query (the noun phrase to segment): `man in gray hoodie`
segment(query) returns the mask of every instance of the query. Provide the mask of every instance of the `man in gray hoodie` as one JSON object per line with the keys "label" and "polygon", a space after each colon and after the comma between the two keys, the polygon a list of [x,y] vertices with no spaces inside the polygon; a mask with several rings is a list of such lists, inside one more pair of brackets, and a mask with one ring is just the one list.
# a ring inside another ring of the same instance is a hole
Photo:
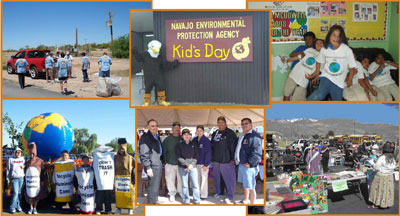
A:
{"label": "man in gray hoodie", "polygon": [[14,157],[9,158],[7,165],[7,171],[6,175],[7,183],[8,185],[12,184],[13,191],[13,195],[10,207],[10,211],[11,213],[15,213],[17,209],[18,212],[22,212],[22,210],[20,205],[22,188],[24,181],[24,168],[25,160],[22,154],[22,150],[18,147],[17,146],[14,152]]}

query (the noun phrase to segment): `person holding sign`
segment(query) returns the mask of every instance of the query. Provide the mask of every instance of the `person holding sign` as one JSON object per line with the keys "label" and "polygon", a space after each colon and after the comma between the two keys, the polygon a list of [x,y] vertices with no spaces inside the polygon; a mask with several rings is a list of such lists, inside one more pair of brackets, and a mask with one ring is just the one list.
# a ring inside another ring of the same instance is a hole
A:
{"label": "person holding sign", "polygon": [[133,208],[135,208],[135,204],[134,199],[135,195],[134,190],[134,185],[133,187],[131,176],[135,166],[133,157],[128,154],[127,150],[128,146],[127,142],[125,138],[119,138],[118,140],[119,148],[117,153],[114,158],[115,164],[115,188],[116,206],[117,210],[116,210],[115,214],[121,214],[121,209],[129,209],[128,214],[133,214]]}
{"label": "person holding sign", "polygon": [[61,154],[61,160],[55,162],[54,167],[53,178],[53,182],[56,186],[56,196],[55,200],[57,209],[62,210],[63,205],[65,205],[68,201],[71,210],[74,206],[72,202],[72,197],[74,193],[74,187],[73,183],[75,166],[74,161],[69,159],[69,154],[67,150],[63,150]]}
{"label": "person holding sign", "polygon": [[6,176],[7,184],[10,185],[12,184],[13,191],[13,195],[12,200],[10,206],[10,211],[11,213],[15,213],[17,209],[18,212],[22,212],[21,206],[20,205],[21,199],[21,195],[24,179],[25,174],[24,171],[24,166],[25,160],[22,154],[22,150],[18,147],[17,146],[14,152],[14,157],[10,157],[7,163]]}
{"label": "person holding sign", "polygon": [[178,143],[176,147],[176,156],[178,160],[179,172],[180,177],[181,175],[182,186],[183,204],[190,204],[189,190],[188,186],[189,182],[189,178],[193,194],[194,204],[200,204],[200,196],[198,180],[198,175],[196,165],[199,152],[197,145],[194,142],[190,141],[191,135],[189,128],[182,130],[182,136],[183,140]]}
{"label": "person holding sign", "polygon": [[37,152],[36,143],[32,142],[28,144],[28,150],[30,157],[25,166],[25,187],[26,185],[25,197],[26,201],[30,204],[30,209],[27,214],[37,214],[36,208],[39,201],[43,199],[47,198],[47,188],[45,185],[45,179],[43,160],[37,157]]}
{"label": "person holding sign", "polygon": [[158,123],[155,119],[151,119],[147,122],[148,132],[142,135],[139,141],[139,153],[140,159],[143,165],[143,169],[149,178],[150,179],[148,187],[148,197],[147,195],[148,204],[162,204],[158,200],[159,190],[162,172],[162,164],[161,160],[162,152],[161,140],[158,134]]}
{"label": "person holding sign", "polygon": [[[324,46],[321,50],[317,60],[315,73],[307,78],[312,79],[312,83],[316,83],[320,79],[318,88],[306,99],[310,101],[317,101],[324,100],[329,94],[333,101],[341,101],[343,98],[343,90],[346,81],[348,87],[352,86],[352,81],[354,76],[357,72],[356,67],[356,63],[352,51],[348,45],[348,42],[343,27],[338,25],[333,25],[330,29],[326,37]],[[319,75],[321,70],[321,76]],[[347,76],[348,72],[350,76]]]}
{"label": "person holding sign", "polygon": [[114,154],[111,147],[99,147],[94,150],[93,157],[93,167],[95,175],[95,179],[97,188],[95,197],[96,207],[96,214],[100,215],[103,210],[103,202],[105,206],[105,212],[108,214],[112,214],[111,201],[112,203],[112,196],[114,185]]}
{"label": "person holding sign", "polygon": [[173,62],[167,62],[165,58],[160,54],[160,50],[162,45],[158,40],[153,40],[148,43],[148,50],[143,52],[139,52],[136,47],[133,47],[132,50],[133,55],[138,62],[143,62],[144,66],[144,79],[145,85],[144,106],[149,106],[151,101],[151,92],[154,86],[155,86],[157,93],[158,101],[159,105],[163,106],[167,106],[170,104],[166,102],[165,85],[162,72],[165,70],[170,70],[178,66],[179,61],[177,59]]}
{"label": "person holding sign", "polygon": [[94,171],[93,167],[89,165],[89,157],[85,155],[82,158],[83,165],[81,167],[77,168],[75,174],[78,186],[77,194],[80,196],[80,203],[77,204],[76,207],[80,212],[80,213],[87,214],[92,214],[94,211],[95,200],[94,181]]}

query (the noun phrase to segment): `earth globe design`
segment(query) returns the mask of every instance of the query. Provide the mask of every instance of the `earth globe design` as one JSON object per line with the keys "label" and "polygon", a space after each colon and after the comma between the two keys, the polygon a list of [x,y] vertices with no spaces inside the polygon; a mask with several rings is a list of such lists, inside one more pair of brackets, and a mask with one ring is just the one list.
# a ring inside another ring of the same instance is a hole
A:
{"label": "earth globe design", "polygon": [[330,62],[329,68],[330,72],[334,73],[338,73],[336,72],[340,71],[340,64],[339,64],[336,62],[332,62],[331,64]]}
{"label": "earth globe design", "polygon": [[305,62],[306,62],[306,64],[310,66],[314,64],[315,64],[316,61],[314,57],[311,57],[307,58]]}
{"label": "earth globe design", "polygon": [[27,149],[27,144],[31,142],[35,142],[37,149],[37,156],[42,159],[46,161],[55,159],[60,157],[62,151],[65,150],[70,151],[75,141],[73,129],[68,121],[64,117],[57,113],[45,113],[37,116],[31,119],[27,124],[23,132],[22,142]]}

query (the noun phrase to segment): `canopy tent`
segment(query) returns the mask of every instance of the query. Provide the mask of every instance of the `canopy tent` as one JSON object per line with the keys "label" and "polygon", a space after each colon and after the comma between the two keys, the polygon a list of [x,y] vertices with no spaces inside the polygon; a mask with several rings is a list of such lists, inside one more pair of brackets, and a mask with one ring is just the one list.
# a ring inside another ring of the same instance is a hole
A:
{"label": "canopy tent", "polygon": [[176,121],[180,122],[181,126],[186,127],[194,127],[198,125],[202,125],[206,127],[210,127],[217,126],[217,118],[220,116],[224,116],[227,122],[228,127],[239,127],[242,119],[247,117],[251,119],[253,123],[253,126],[264,126],[264,109],[137,109],[137,128],[139,129],[147,127],[147,120],[154,119],[158,121],[159,127],[171,127],[172,123]]}

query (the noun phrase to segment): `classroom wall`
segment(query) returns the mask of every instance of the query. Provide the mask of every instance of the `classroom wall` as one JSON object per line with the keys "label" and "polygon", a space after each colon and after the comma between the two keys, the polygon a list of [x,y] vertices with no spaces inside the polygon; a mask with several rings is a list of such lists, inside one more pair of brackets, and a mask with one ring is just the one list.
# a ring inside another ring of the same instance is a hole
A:
{"label": "classroom wall", "polygon": [[[385,41],[350,41],[349,44],[352,47],[357,48],[361,47],[368,48],[383,48],[392,55],[394,59],[398,59],[399,55],[398,53],[399,41],[399,18],[396,12],[397,8],[397,2],[388,2],[388,8],[387,37]],[[283,88],[289,72],[284,73],[272,71],[272,100],[282,100],[283,94]],[[288,43],[273,43],[271,51],[272,53],[272,57],[284,55],[288,55],[295,49],[300,45],[304,44],[304,42],[290,42]]]}

